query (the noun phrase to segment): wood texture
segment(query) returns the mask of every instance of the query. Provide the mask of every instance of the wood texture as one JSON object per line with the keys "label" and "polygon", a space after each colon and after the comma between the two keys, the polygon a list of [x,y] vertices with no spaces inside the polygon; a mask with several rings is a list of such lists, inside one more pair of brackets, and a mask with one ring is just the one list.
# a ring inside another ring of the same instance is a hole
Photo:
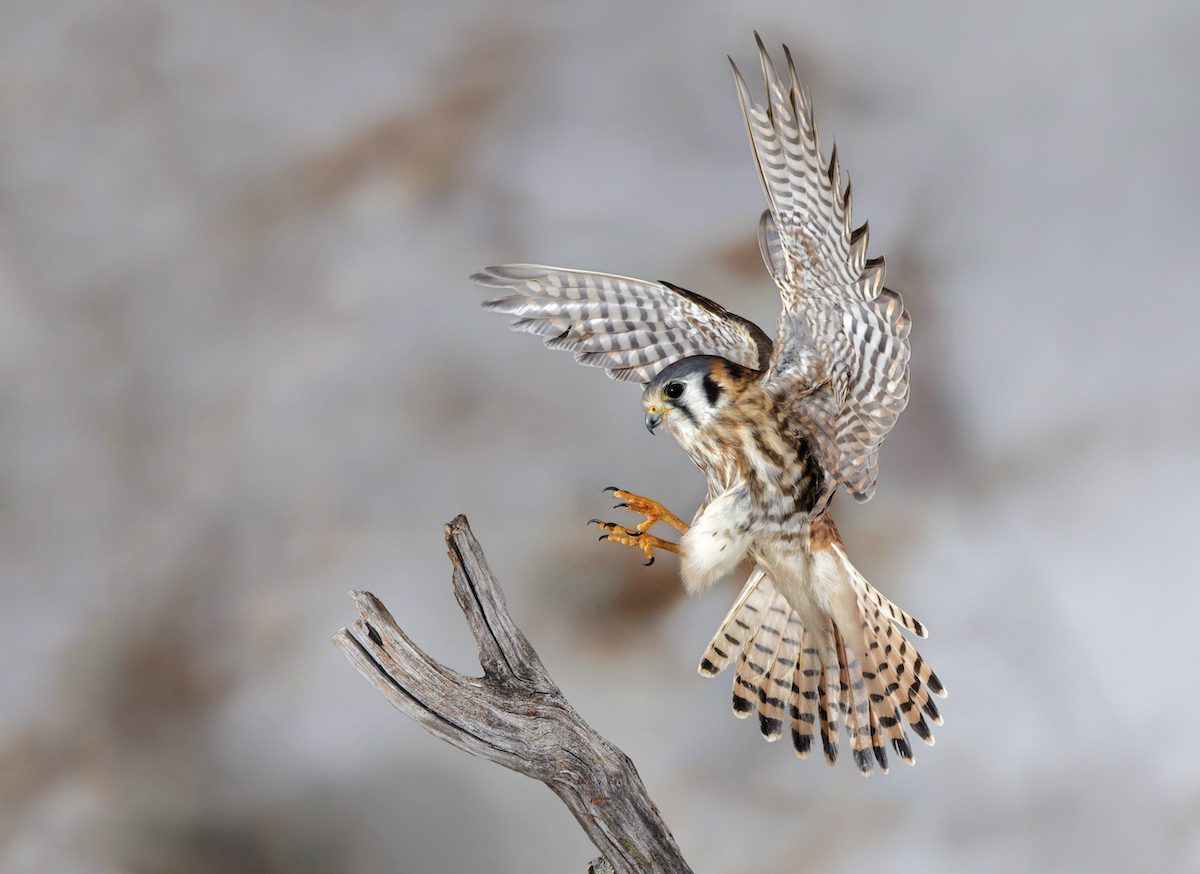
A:
{"label": "wood texture", "polygon": [[592,729],[577,713],[548,674],[536,652],[509,615],[500,588],[464,515],[445,525],[455,595],[477,643],[484,677],[467,677],[440,664],[425,653],[399,628],[385,606],[370,592],[352,592],[359,614],[352,627],[339,630],[332,638],[358,670],[392,704],[431,733],[465,751],[544,782],[565,803],[604,858],[591,863],[594,871],[605,871],[604,860],[619,874],[691,871],[648,794],[630,758]]}

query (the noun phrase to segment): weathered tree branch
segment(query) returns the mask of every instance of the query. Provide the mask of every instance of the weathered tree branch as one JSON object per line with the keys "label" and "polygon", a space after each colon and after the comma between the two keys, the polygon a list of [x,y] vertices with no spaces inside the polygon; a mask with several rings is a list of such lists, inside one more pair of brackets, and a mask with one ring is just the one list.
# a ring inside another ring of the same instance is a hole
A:
{"label": "weathered tree branch", "polygon": [[445,526],[455,595],[476,640],[484,677],[466,677],[440,664],[423,652],[397,625],[385,606],[370,592],[352,592],[360,613],[352,629],[341,628],[332,638],[356,667],[393,705],[435,735],[466,751],[543,782],[565,803],[604,858],[593,862],[593,871],[606,871],[605,860],[617,874],[641,872],[691,872],[630,759],[582,720],[550,677],[536,652],[510,618],[500,588],[464,515]]}

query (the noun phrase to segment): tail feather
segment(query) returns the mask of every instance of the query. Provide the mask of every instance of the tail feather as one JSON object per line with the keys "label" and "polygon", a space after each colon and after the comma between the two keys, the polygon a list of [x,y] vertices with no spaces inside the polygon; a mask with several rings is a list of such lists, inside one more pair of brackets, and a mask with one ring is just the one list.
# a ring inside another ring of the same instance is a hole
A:
{"label": "tail feather", "polygon": [[733,713],[741,719],[750,715],[759,699],[760,690],[767,677],[783,638],[783,632],[791,611],[782,595],[777,593],[762,615],[762,621],[758,630],[742,650],[733,687]]}
{"label": "tail feather", "polygon": [[768,606],[776,594],[762,570],[756,568],[747,581],[742,591],[709,644],[699,666],[699,672],[705,676],[715,676],[727,667],[761,626]]}
{"label": "tail feather", "polygon": [[875,588],[850,562],[841,545],[834,543],[831,547],[848,573],[852,585],[861,602],[875,608],[884,616],[915,634],[920,638],[925,638],[929,635],[922,623],[894,603]]}
{"label": "tail feather", "polygon": [[793,683],[793,675],[796,668],[803,629],[798,616],[789,609],[787,621],[778,651],[775,656],[768,678],[759,691],[759,705],[760,731],[768,741],[778,740],[782,733],[783,723]]}
{"label": "tail feather", "polygon": [[878,608],[865,603],[861,597],[858,606],[871,622],[873,631],[877,639],[882,638],[889,657],[893,648],[898,654],[898,660],[904,664],[904,669],[897,672],[902,677],[907,671],[912,678],[909,682],[917,681],[921,686],[926,687],[939,697],[946,697],[947,693],[940,680],[911,644],[897,631],[895,627]]}
{"label": "tail feather", "polygon": [[911,681],[903,681],[901,673],[904,669],[898,650],[891,644],[881,645],[879,641],[880,626],[874,625],[870,629],[877,636],[867,647],[874,661],[877,673],[884,683],[884,691],[907,721],[911,730],[928,745],[933,745],[932,735],[922,715],[922,709],[913,690],[914,686],[919,686]]}
{"label": "tail feather", "polygon": [[884,735],[878,723],[878,718],[875,709],[871,707],[869,711],[870,733],[872,751],[882,773],[887,774],[889,770],[886,748],[883,744]]}
{"label": "tail feather", "polygon": [[874,745],[871,738],[870,706],[860,662],[854,646],[847,646],[840,633],[836,633],[840,670],[840,677],[843,688],[842,708],[852,746],[854,760],[860,771],[866,776],[872,772],[875,762],[872,751]]}
{"label": "tail feather", "polygon": [[836,763],[839,751],[838,742],[840,731],[838,716],[841,706],[842,690],[840,678],[840,667],[832,623],[827,621],[826,626],[821,633],[821,639],[818,649],[822,664],[822,681],[818,688],[818,714],[820,718],[822,747],[828,764],[832,765]]}
{"label": "tail feather", "polygon": [[[867,666],[863,672],[869,686],[869,697],[872,704],[872,720],[878,724],[880,730],[904,762],[911,766],[916,762],[904,731],[904,721],[898,705],[888,693],[874,663],[869,647],[863,649],[869,653],[866,658]],[[869,638],[870,626],[864,621],[863,626],[865,639]]]}
{"label": "tail feather", "polygon": [[916,650],[889,624],[876,616],[873,623],[868,625],[869,639],[873,636],[871,648],[881,663],[885,663],[893,680],[904,689],[907,696],[938,725],[942,724],[940,713],[933,701],[930,692],[944,698],[946,693],[939,680]]}
{"label": "tail feather", "polygon": [[800,656],[793,678],[790,710],[792,741],[797,756],[806,759],[811,752],[819,705],[819,681],[822,674],[815,637],[810,631],[805,630],[801,639]]}

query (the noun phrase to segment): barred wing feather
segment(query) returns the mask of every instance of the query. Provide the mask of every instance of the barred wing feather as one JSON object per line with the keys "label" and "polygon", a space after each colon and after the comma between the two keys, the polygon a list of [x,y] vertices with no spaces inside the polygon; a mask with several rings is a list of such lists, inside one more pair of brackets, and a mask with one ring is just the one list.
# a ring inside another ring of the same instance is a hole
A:
{"label": "barred wing feather", "polygon": [[782,306],[774,349],[765,379],[783,403],[798,418],[816,419],[823,436],[823,460],[833,477],[860,501],[874,494],[879,448],[908,401],[909,319],[899,294],[883,287],[884,259],[867,259],[868,225],[852,230],[850,186],[843,187],[836,145],[827,163],[823,157],[809,94],[798,81],[792,57],[785,45],[789,81],[782,81],[759,38],[760,59],[767,90],[766,106],[755,102],[735,64],[734,71],[742,110],[768,205],[758,227],[763,259],[780,290]]}
{"label": "barred wing feather", "polygon": [[697,354],[717,355],[754,370],[764,370],[771,352],[771,341],[757,325],[728,311],[708,298],[666,282],[645,281],[621,276],[536,265],[516,264],[490,267],[470,278],[480,285],[510,290],[510,294],[484,302],[483,308],[516,316],[512,329],[544,337],[547,348],[571,351],[579,363],[605,368],[614,379],[644,383],[674,361]]}

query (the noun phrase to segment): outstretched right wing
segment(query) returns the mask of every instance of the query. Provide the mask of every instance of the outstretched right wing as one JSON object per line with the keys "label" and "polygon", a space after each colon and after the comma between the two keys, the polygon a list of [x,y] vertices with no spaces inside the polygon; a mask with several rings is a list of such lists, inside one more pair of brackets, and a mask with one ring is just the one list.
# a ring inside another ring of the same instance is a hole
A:
{"label": "outstretched right wing", "polygon": [[867,225],[852,231],[849,186],[843,187],[836,146],[828,163],[822,155],[809,96],[798,80],[792,58],[785,45],[788,79],[781,80],[759,38],[758,46],[767,95],[763,105],[755,101],[735,65],[735,80],[750,140],[769,208],[760,221],[759,238],[764,259],[780,291],[783,306],[766,384],[775,388],[785,414],[797,422],[812,422],[820,427],[819,451],[826,470],[858,500],[870,499],[875,487],[879,448],[908,401],[909,319],[899,294],[883,287],[884,259],[866,259]]}
{"label": "outstretched right wing", "polygon": [[654,282],[613,275],[526,264],[491,266],[470,278],[480,285],[511,290],[511,294],[482,303],[485,309],[517,316],[512,329],[542,336],[548,348],[572,351],[579,363],[605,368],[613,379],[646,383],[669,364],[686,357],[703,354],[719,356],[756,371],[764,369],[771,354],[771,341],[758,326],[702,296],[666,282]]}

